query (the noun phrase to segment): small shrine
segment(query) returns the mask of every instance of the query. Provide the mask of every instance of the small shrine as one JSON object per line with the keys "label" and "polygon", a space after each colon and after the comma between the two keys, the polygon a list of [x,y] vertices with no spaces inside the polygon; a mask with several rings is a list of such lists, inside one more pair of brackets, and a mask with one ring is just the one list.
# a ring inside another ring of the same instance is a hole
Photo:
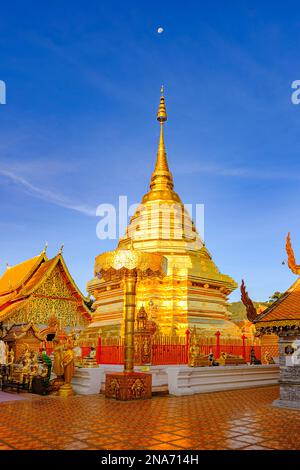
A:
{"label": "small shrine", "polygon": [[9,349],[14,351],[15,358],[21,357],[27,349],[36,353],[39,353],[41,346],[45,339],[45,336],[41,334],[37,327],[31,322],[24,325],[15,325],[9,329],[8,333],[1,338],[7,345]]}
{"label": "small shrine", "polygon": [[[274,406],[300,409],[300,265],[297,265],[291,243],[290,234],[288,234],[286,241],[286,248],[288,259],[288,265],[292,272],[298,277],[296,281],[282,296],[269,307],[262,312],[258,314],[246,290],[244,281],[241,286],[242,300],[247,310],[247,314],[249,321],[253,322],[258,335],[262,338],[266,336],[276,335],[279,339],[280,391],[280,398],[273,403]],[[273,358],[269,357],[270,362]]]}

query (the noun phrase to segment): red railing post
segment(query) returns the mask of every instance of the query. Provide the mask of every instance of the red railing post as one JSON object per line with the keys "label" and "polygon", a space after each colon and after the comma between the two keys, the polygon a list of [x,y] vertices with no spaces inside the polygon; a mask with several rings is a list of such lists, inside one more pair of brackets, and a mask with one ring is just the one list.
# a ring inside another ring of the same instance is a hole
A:
{"label": "red railing post", "polygon": [[216,338],[216,359],[220,358],[220,336],[221,334],[218,330],[215,334]]}
{"label": "red railing post", "polygon": [[98,341],[96,353],[96,358],[97,364],[100,364],[101,362],[101,338],[99,335],[98,340]]}
{"label": "red railing post", "polygon": [[241,338],[242,338],[243,344],[243,357],[246,361],[246,343],[245,345],[246,336],[243,334]]}
{"label": "red railing post", "polygon": [[186,340],[185,357],[185,362],[187,365],[188,361],[189,347],[189,342],[190,332],[188,328],[186,331]]}

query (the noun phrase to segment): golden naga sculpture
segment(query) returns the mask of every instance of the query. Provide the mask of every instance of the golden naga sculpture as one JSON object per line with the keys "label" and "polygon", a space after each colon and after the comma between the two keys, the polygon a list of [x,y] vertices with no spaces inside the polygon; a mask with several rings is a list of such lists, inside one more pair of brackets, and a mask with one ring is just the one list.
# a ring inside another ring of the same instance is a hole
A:
{"label": "golden naga sculpture", "polygon": [[294,253],[291,242],[290,232],[289,232],[286,239],[286,250],[288,258],[288,265],[292,272],[297,275],[300,275],[300,265],[297,265]]}
{"label": "golden naga sculpture", "polygon": [[253,303],[246,290],[246,286],[245,285],[244,280],[242,280],[241,287],[241,299],[246,308],[248,320],[252,322],[257,318],[257,312],[255,307]]}

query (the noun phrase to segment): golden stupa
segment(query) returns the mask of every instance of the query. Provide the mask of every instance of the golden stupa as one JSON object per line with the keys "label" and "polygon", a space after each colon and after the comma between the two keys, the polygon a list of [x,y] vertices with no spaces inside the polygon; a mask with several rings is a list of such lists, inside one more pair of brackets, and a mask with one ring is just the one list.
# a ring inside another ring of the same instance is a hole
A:
{"label": "golden stupa", "polygon": [[[144,196],[140,205],[131,219],[125,234],[120,240],[116,251],[130,250],[161,254],[167,261],[166,275],[162,277],[144,276],[138,279],[136,289],[136,313],[143,305],[151,320],[155,322],[159,333],[166,335],[185,335],[187,330],[196,327],[199,335],[214,336],[218,330],[224,338],[241,338],[241,331],[230,319],[230,314],[227,308],[227,296],[238,286],[233,279],[219,271],[198,233],[178,194],[174,190],[173,178],[168,165],[164,140],[164,125],[167,119],[165,102],[162,90],[157,118],[160,124],[160,135],[155,169],[151,176],[150,189]],[[97,276],[97,256],[95,262],[95,278],[88,283],[87,289],[94,298],[92,321],[88,329],[90,333],[113,336],[124,334],[124,286],[122,278],[114,276],[103,278]]]}

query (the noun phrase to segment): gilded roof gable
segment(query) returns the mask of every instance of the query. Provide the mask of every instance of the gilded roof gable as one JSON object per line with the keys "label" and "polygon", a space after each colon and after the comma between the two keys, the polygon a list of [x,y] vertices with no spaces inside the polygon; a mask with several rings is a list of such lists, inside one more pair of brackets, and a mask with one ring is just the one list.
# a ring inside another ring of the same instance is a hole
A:
{"label": "gilded roof gable", "polygon": [[[86,303],[87,299],[84,297],[72,278],[68,270],[61,253],[60,252],[57,256],[49,260],[42,254],[38,257],[34,258],[12,268],[9,268],[12,285],[18,286],[8,294],[0,295],[0,321],[4,321],[16,315],[21,315],[23,321],[25,317],[30,317],[33,313],[34,309],[34,305],[41,303],[40,310],[46,307],[48,316],[52,313],[53,308],[61,308],[63,318],[68,315],[71,322],[71,316],[74,316],[74,321],[78,321],[78,315],[84,316],[85,321],[90,320],[90,312]],[[43,317],[36,317],[35,321],[41,320]],[[45,314],[41,312],[41,316],[45,316]],[[63,300],[69,304],[62,303]],[[16,273],[16,279],[13,277]],[[6,281],[9,279],[6,275]],[[42,303],[41,299],[45,299]]]}
{"label": "gilded roof gable", "polygon": [[11,292],[16,290],[24,284],[36,270],[46,259],[47,259],[43,251],[39,256],[34,257],[12,267],[8,267],[4,273],[0,278],[0,297]]}

